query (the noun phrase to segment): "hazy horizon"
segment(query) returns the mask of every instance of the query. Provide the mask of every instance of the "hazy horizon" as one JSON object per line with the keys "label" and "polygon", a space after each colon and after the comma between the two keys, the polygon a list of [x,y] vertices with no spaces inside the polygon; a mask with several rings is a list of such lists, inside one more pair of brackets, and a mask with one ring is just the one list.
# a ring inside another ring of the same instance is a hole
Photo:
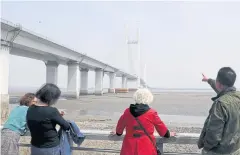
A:
{"label": "hazy horizon", "polygon": [[[197,92],[215,92],[210,88],[150,88],[153,93],[162,92],[194,92],[192,93]],[[35,93],[39,87],[20,87],[14,86],[16,87],[9,87],[9,94],[22,94],[30,92]],[[67,91],[67,89],[65,88],[60,88],[63,93],[66,93]],[[94,88],[88,88],[89,92],[92,93],[94,92]],[[104,92],[107,92],[108,90],[108,88],[103,88]]]}
{"label": "hazy horizon", "polygon": [[[178,89],[190,88],[203,89],[209,89],[208,84],[201,82],[201,72],[212,78],[215,78],[218,70],[224,66],[231,66],[238,74],[240,70],[240,63],[237,55],[240,50],[240,46],[239,42],[240,38],[240,2],[179,2],[162,1],[154,2],[91,2],[78,1],[70,2],[46,2],[48,1],[34,2],[27,1],[21,2],[11,2],[1,1],[1,17],[14,23],[19,23],[25,28],[57,41],[57,43],[66,45],[82,53],[86,53],[90,56],[124,70],[129,70],[127,58],[126,32],[125,25],[129,24],[131,37],[134,38],[136,31],[134,22],[139,21],[140,35],[142,58],[142,63],[147,65],[147,84],[151,87],[157,88]],[[10,56],[10,74],[9,83],[10,87],[38,87],[45,83],[46,75],[44,62],[16,56]],[[60,65],[58,73],[59,77],[58,84],[60,88],[67,88],[67,66]],[[94,87],[94,72],[89,72],[89,88]],[[109,87],[109,81],[108,76],[104,76],[104,88]],[[121,87],[121,79],[117,78],[117,87]],[[236,82],[236,87],[240,88],[239,75]]]}

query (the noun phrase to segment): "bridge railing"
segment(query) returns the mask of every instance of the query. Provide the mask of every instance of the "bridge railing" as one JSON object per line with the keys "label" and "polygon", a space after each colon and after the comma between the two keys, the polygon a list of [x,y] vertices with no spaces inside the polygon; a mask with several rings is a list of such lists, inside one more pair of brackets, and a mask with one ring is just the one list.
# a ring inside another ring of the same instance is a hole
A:
{"label": "bridge railing", "polygon": [[[157,142],[158,147],[160,148],[162,152],[164,152],[163,147],[164,143],[177,144],[197,144],[197,141],[199,137],[199,134],[193,133],[177,133],[175,137],[167,138],[165,138],[159,137],[157,133],[153,135],[155,135],[156,136]],[[124,136],[125,135],[119,136],[109,136],[110,131],[96,130],[81,130],[86,137],[85,140],[95,140],[118,141],[122,141]],[[72,147],[73,150],[84,151],[104,152],[113,153],[118,153],[121,151],[114,149],[110,149],[92,148],[80,147],[82,146],[78,147]],[[30,144],[22,144],[21,142],[20,146],[23,147],[30,147]],[[25,136],[29,136],[29,134],[28,134]],[[176,153],[175,153],[173,154],[178,154]],[[190,154],[195,154],[193,153],[192,153]]]}

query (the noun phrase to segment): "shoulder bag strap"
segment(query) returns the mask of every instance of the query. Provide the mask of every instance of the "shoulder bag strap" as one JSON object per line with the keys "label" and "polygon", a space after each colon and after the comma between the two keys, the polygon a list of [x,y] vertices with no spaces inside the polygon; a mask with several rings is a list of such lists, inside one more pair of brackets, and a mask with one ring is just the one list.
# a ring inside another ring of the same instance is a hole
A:
{"label": "shoulder bag strap", "polygon": [[137,117],[135,117],[135,118],[139,125],[142,129],[144,132],[148,137],[151,141],[154,146],[155,148],[156,146],[156,144],[155,144],[150,136],[146,130],[141,123]]}

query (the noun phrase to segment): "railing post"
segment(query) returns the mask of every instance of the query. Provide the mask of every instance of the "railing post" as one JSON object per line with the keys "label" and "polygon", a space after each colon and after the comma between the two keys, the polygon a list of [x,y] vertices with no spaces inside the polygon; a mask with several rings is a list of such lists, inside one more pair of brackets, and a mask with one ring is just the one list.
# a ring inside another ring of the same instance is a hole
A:
{"label": "railing post", "polygon": [[158,148],[162,155],[164,154],[163,149],[163,143],[164,143],[162,138],[161,138],[157,140],[156,144]]}

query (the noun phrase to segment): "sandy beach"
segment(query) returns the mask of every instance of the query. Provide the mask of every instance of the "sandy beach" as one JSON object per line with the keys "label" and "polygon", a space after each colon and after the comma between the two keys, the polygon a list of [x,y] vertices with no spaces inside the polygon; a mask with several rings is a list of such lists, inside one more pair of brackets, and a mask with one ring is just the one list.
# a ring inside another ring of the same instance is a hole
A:
{"label": "sandy beach", "polygon": [[[154,101],[151,105],[151,107],[157,110],[161,118],[166,124],[170,130],[181,133],[185,132],[194,133],[200,133],[202,127],[205,119],[207,115],[212,102],[211,99],[215,94],[213,93],[192,93],[188,92],[184,93],[170,92],[160,93],[154,94]],[[60,109],[64,109],[66,112],[65,119],[74,120],[79,125],[80,129],[89,129],[108,130],[112,130],[115,126],[119,117],[122,113],[130,104],[135,102],[132,99],[132,92],[127,94],[105,94],[102,96],[96,96],[92,95],[86,96],[81,96],[79,100],[73,99],[64,99],[60,100],[55,106]],[[121,147],[121,142],[105,141],[94,141],[86,140],[82,145],[82,147],[93,148],[98,148],[100,152],[88,151],[74,151],[74,155],[99,155],[118,154]],[[164,152],[193,153],[198,153],[201,151],[198,150],[196,145],[186,145],[168,144],[164,144]],[[21,155],[29,154],[25,148]],[[21,141],[29,141],[29,138],[24,137]],[[109,154],[106,149],[112,149]]]}

